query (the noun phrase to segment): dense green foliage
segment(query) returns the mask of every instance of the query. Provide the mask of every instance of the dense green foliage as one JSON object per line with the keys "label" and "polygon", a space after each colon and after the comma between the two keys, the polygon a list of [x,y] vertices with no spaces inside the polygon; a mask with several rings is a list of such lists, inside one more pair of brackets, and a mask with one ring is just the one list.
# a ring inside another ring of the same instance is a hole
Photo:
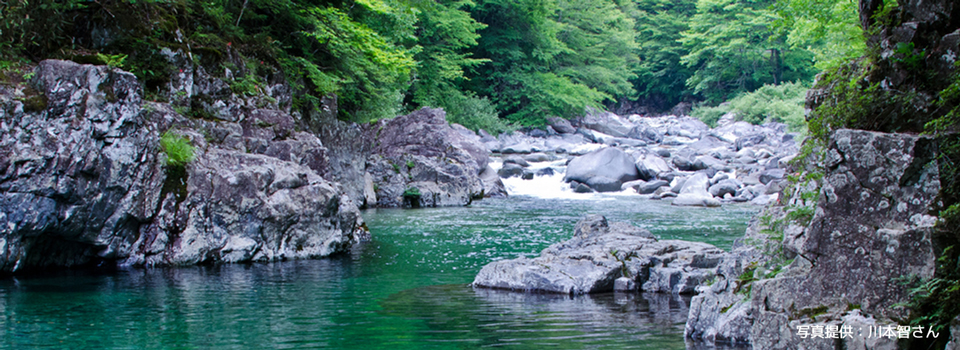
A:
{"label": "dense green foliage", "polygon": [[736,121],[744,121],[754,124],[762,124],[768,122],[779,122],[787,124],[790,130],[796,132],[806,132],[806,123],[804,115],[804,103],[807,91],[807,87],[799,83],[787,83],[779,85],[765,85],[755,91],[741,94],[727,102],[715,107],[697,107],[690,113],[713,127],[721,116],[732,111],[736,114]]}
{"label": "dense green foliage", "polygon": [[165,89],[178,69],[162,53],[164,49],[189,53],[193,63],[225,77],[235,94],[256,94],[266,82],[284,78],[296,91],[293,107],[304,112],[319,107],[321,95],[337,94],[341,119],[367,121],[391,116],[424,106],[444,107],[451,121],[496,133],[511,129],[510,124],[541,125],[550,116],[574,117],[583,113],[585,107],[629,101],[662,111],[682,102],[717,103],[768,84],[811,81],[817,65],[861,52],[861,45],[838,45],[837,40],[857,37],[856,17],[849,2],[837,0],[594,0],[584,1],[562,0],[278,0],[134,0],[103,2],[79,0],[20,0],[0,3],[0,62],[33,61],[51,57],[71,59],[85,63],[121,65],[144,81],[148,99],[167,100],[172,92]]}
{"label": "dense green foliage", "polygon": [[779,84],[783,82],[809,81],[816,73],[812,66],[813,53],[802,49],[790,49],[781,37],[775,35],[772,27],[777,15],[769,8],[774,2],[766,0],[700,0],[697,4],[697,14],[692,17],[690,29],[684,32],[680,42],[690,51],[680,61],[695,70],[686,83],[696,93],[701,94],[710,102],[719,103],[741,92],[754,90],[765,84]]}

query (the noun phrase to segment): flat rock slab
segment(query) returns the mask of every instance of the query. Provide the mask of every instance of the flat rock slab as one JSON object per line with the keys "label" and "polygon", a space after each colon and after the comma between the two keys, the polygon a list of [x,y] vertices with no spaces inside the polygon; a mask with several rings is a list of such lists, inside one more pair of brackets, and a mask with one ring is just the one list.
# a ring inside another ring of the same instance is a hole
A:
{"label": "flat rock slab", "polygon": [[473,286],[524,291],[573,294],[597,293],[613,291],[615,282],[618,278],[627,277],[634,280],[639,289],[648,292],[692,293],[697,285],[711,277],[717,264],[726,253],[715,247],[705,243],[670,240],[659,241],[647,231],[625,223],[608,223],[604,217],[591,214],[577,223],[573,238],[564,242],[554,244],[542,251],[540,257],[495,261],[483,267],[473,282]]}

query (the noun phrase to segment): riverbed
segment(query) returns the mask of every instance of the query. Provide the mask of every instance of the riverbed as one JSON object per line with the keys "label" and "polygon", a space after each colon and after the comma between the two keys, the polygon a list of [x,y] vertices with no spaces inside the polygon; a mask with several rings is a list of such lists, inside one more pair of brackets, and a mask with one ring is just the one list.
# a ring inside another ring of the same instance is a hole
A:
{"label": "riverbed", "polygon": [[464,207],[415,209],[376,209],[363,212],[373,239],[355,246],[349,254],[318,260],[258,264],[68,272],[0,280],[0,349],[39,348],[95,348],[128,349],[208,348],[455,349],[492,347],[514,349],[684,349],[695,345],[684,343],[683,330],[689,298],[622,293],[572,297],[475,289],[468,285],[483,265],[495,260],[535,255],[548,245],[570,238],[575,222],[585,214],[602,214],[612,221],[629,221],[663,239],[681,239],[707,242],[728,250],[759,207],[729,204],[719,208],[674,207],[665,201],[649,200],[630,193],[541,195],[520,192],[506,199],[485,199]]}

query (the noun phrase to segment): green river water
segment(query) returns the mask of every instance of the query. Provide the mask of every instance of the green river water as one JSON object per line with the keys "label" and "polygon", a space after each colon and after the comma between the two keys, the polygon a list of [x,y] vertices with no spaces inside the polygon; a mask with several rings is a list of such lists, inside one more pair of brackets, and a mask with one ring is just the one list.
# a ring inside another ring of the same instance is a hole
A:
{"label": "green river water", "polygon": [[533,257],[550,244],[570,238],[574,223],[585,214],[604,214],[611,220],[626,220],[648,229],[660,238],[705,241],[728,250],[735,238],[740,237],[758,206],[726,205],[721,208],[684,208],[627,195],[595,196],[576,198],[543,198],[516,196],[506,199],[485,199],[467,207],[407,210],[368,210],[363,213],[374,238],[353,248],[349,254],[318,260],[261,264],[71,272],[0,280],[0,349],[46,348],[65,349],[306,349],[470,349],[491,347],[509,349],[683,349],[700,347],[683,341],[683,328],[689,299],[661,295],[613,294],[573,297],[474,289],[468,285],[482,266],[490,261],[521,256]]}

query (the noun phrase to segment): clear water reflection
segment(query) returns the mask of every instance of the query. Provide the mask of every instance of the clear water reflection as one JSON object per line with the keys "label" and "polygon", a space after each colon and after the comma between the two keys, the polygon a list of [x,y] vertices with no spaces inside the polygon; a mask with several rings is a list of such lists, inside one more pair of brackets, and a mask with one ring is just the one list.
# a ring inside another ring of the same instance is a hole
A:
{"label": "clear water reflection", "polygon": [[493,260],[535,254],[548,245],[570,236],[574,222],[585,213],[600,213],[617,220],[630,220],[664,238],[696,239],[728,247],[733,238],[740,236],[754,207],[728,207],[717,210],[684,209],[650,201],[634,202],[630,198],[612,197],[599,200],[551,200],[517,197],[506,200],[486,200],[468,208],[369,211],[364,214],[375,239],[356,247],[351,254],[322,260],[263,264],[65,273],[0,281],[0,348],[152,349],[191,348],[244,349],[328,348],[335,349],[454,349],[492,347],[514,349],[567,348],[604,349],[683,349],[697,346],[684,343],[682,332],[688,300],[659,295],[612,294],[576,297],[475,290],[467,285],[481,266]]}

